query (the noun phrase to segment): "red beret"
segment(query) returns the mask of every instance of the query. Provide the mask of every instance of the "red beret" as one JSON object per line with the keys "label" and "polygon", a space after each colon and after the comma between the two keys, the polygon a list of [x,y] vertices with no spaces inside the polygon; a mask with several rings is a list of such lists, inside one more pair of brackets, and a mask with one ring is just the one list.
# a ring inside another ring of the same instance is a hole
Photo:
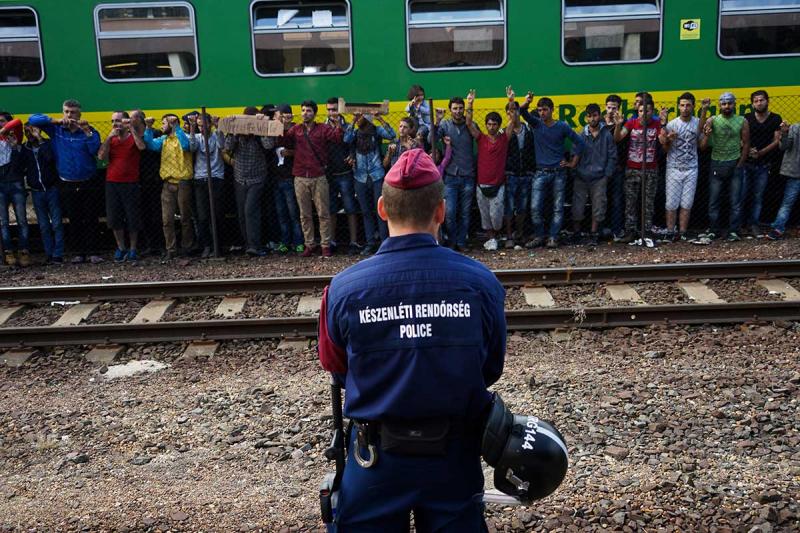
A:
{"label": "red beret", "polygon": [[442,179],[431,157],[421,149],[417,148],[404,152],[388,172],[385,177],[385,183],[395,188],[404,189],[418,189]]}

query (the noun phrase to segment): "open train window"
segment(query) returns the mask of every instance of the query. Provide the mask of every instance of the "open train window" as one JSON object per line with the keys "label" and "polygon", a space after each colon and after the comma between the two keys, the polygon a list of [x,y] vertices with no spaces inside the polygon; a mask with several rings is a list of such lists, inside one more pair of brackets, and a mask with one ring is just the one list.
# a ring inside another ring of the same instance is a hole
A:
{"label": "open train window", "polygon": [[184,80],[196,78],[199,71],[194,9],[188,2],[144,2],[132,4],[100,4],[94,10],[99,66],[102,79],[112,82],[163,80]]}
{"label": "open train window", "polygon": [[721,57],[729,59],[800,55],[800,0],[720,0],[718,52]]}
{"label": "open train window", "polygon": [[30,85],[40,83],[44,78],[44,70],[37,13],[29,7],[18,7],[0,7],[0,85]]}
{"label": "open train window", "polygon": [[407,0],[407,20],[408,64],[413,71],[498,68],[506,63],[506,0]]}
{"label": "open train window", "polygon": [[352,43],[350,25],[350,9],[349,0],[306,1],[298,0],[291,2],[263,0],[253,2],[250,9],[253,38],[254,70],[261,76],[344,74],[352,70]]}
{"label": "open train window", "polygon": [[568,65],[655,62],[661,54],[663,15],[663,0],[563,0],[562,7],[563,36],[562,41],[562,59]]}

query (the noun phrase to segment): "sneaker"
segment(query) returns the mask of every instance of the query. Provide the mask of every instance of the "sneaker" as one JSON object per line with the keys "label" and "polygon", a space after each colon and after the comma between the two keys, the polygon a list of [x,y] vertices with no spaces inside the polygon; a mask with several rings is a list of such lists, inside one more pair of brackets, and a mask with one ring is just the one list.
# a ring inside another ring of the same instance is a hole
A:
{"label": "sneaker", "polygon": [[127,252],[126,250],[121,249],[117,248],[115,251],[114,256],[114,261],[118,263],[122,262],[126,260]]}
{"label": "sneaker", "polygon": [[712,243],[713,239],[706,234],[702,234],[698,236],[698,238],[691,242],[694,244],[701,245],[709,245]]}
{"label": "sneaker", "polygon": [[15,266],[17,263],[17,259],[13,251],[5,251],[4,257],[5,261],[5,264],[9,266]]}
{"label": "sneaker", "polygon": [[588,245],[591,246],[598,246],[599,242],[599,237],[598,233],[590,233],[588,240]]}
{"label": "sneaker", "polygon": [[625,244],[629,244],[637,240],[637,235],[633,232],[626,232],[619,240],[615,239],[615,242],[619,242]]}
{"label": "sneaker", "polygon": [[733,231],[731,232],[729,232],[729,233],[726,240],[729,242],[736,242],[741,241],[741,237],[739,236],[737,232]]}
{"label": "sneaker", "polygon": [[551,237],[547,239],[546,246],[547,248],[552,249],[558,248],[558,241],[555,237]]}
{"label": "sneaker", "polygon": [[81,264],[85,262],[86,260],[85,256],[81,255],[77,255],[72,258],[70,262],[73,264]]}
{"label": "sneaker", "polygon": [[63,262],[63,257],[59,256],[55,256],[48,258],[48,263],[55,264],[62,264]]}
{"label": "sneaker", "polygon": [[333,254],[331,246],[322,246],[321,249],[321,256],[327,258],[332,257]]}
{"label": "sneaker", "polygon": [[280,253],[285,254],[289,252],[289,249],[287,245],[283,243],[278,243],[277,248],[276,246],[276,251]]}
{"label": "sneaker", "polygon": [[361,249],[360,254],[361,256],[366,257],[374,254],[377,250],[377,246],[374,244],[368,243]]}
{"label": "sneaker", "polygon": [[504,241],[504,249],[514,249],[515,247],[515,242],[514,240],[509,238]]}
{"label": "sneaker", "polygon": [[624,230],[621,230],[616,232],[612,232],[612,238],[614,242],[621,242],[625,236],[625,234]]}
{"label": "sneaker", "polygon": [[301,254],[304,253],[305,249],[305,248],[304,244],[299,244],[294,247],[294,252],[297,253]]}
{"label": "sneaker", "polygon": [[760,226],[756,224],[750,226],[750,233],[753,238],[760,238],[764,236],[764,234],[761,230]]}
{"label": "sneaker", "polygon": [[105,261],[102,257],[95,255],[91,255],[89,258],[89,262],[92,264],[97,264],[102,263]]}
{"label": "sneaker", "polygon": [[361,251],[361,246],[357,243],[355,242],[351,242],[348,247],[348,255],[353,256],[354,256],[358,255]]}
{"label": "sneaker", "polygon": [[768,240],[775,241],[782,239],[784,237],[784,233],[778,230],[773,228],[768,232],[765,236]]}
{"label": "sneaker", "polygon": [[676,234],[676,242],[687,242],[690,240],[689,236],[685,233],[678,233],[680,234]]}
{"label": "sneaker", "polygon": [[213,252],[211,247],[209,246],[205,246],[202,251],[200,255],[201,259],[207,259],[213,255]]}
{"label": "sneaker", "polygon": [[525,247],[530,249],[542,246],[544,243],[544,239],[541,237],[536,237],[528,241],[525,245]]}
{"label": "sneaker", "polygon": [[130,249],[127,253],[125,260],[129,262],[133,262],[138,261],[139,257],[137,250],[133,249]]}
{"label": "sneaker", "polygon": [[177,252],[168,250],[169,251],[166,251],[162,257],[162,261],[163,261],[167,262],[172,260],[176,257],[176,253]]}
{"label": "sneaker", "polygon": [[483,247],[488,251],[496,251],[498,248],[498,243],[496,239],[495,238],[491,238],[484,243]]}
{"label": "sneaker", "polygon": [[265,250],[261,250],[253,248],[248,248],[245,252],[248,256],[253,257],[263,257],[267,255],[269,253]]}
{"label": "sneaker", "polygon": [[302,257],[310,257],[316,254],[316,247],[312,246],[308,246],[310,247],[305,247],[301,254]]}

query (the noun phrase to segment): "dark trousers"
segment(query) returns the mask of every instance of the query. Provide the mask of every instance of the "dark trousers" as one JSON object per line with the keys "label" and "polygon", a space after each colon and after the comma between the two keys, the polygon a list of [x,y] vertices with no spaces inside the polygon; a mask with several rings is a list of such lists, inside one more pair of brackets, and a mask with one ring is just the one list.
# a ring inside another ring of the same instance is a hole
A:
{"label": "dark trousers", "polygon": [[[209,198],[208,180],[204,179],[202,180],[194,180],[195,216],[196,220],[199,245],[204,248],[213,246],[211,219],[211,210]],[[222,223],[223,212],[222,207],[222,192],[224,183],[222,179],[216,178],[212,178],[211,184],[214,203],[214,216],[219,234],[219,228]]]}
{"label": "dark trousers", "polygon": [[264,182],[246,185],[237,181],[235,184],[235,192],[237,207],[238,217],[241,233],[247,249],[258,250],[262,250],[261,233],[262,207],[262,200],[265,187]]}
{"label": "dark trousers", "polygon": [[86,255],[94,249],[97,231],[99,210],[105,206],[99,194],[99,183],[95,178],[81,182],[74,182],[62,181],[60,186],[63,214],[69,221],[67,228],[67,237],[68,249],[78,255]]}

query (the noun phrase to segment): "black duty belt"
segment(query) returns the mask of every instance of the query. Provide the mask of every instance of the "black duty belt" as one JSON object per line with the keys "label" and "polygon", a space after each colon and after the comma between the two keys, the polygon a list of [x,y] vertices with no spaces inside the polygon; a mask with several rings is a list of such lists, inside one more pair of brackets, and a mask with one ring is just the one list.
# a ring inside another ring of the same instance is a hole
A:
{"label": "black duty belt", "polygon": [[[353,453],[357,463],[364,468],[369,468],[377,462],[379,446],[382,451],[409,456],[442,456],[446,453],[447,441],[451,438],[466,435],[468,427],[463,418],[438,417],[432,418],[410,420],[354,421],[353,426],[356,433],[356,447]],[[361,453],[366,450],[366,457]]]}

